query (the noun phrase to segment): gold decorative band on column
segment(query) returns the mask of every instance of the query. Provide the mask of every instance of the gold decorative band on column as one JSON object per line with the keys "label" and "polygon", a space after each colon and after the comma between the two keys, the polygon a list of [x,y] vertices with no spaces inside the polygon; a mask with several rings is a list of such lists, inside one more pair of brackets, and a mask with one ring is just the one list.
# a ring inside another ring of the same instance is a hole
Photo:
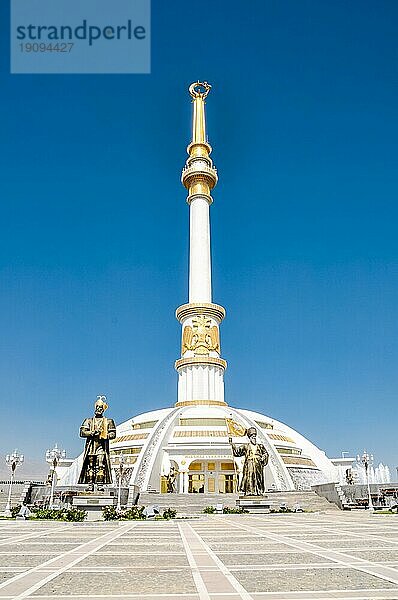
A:
{"label": "gold decorative band on column", "polygon": [[205,160],[211,167],[213,163],[209,156],[212,151],[211,145],[207,142],[191,142],[187,147],[187,153],[191,159],[199,158]]}
{"label": "gold decorative band on column", "polygon": [[179,321],[181,323],[187,319],[187,318],[199,315],[203,315],[214,318],[219,323],[224,319],[226,312],[224,308],[220,305],[212,303],[188,303],[183,305],[182,305],[176,309],[176,317]]}
{"label": "gold decorative band on column", "polygon": [[194,356],[194,357],[178,359],[175,363],[175,369],[177,370],[182,367],[187,366],[201,366],[199,365],[207,366],[211,365],[212,366],[217,366],[222,368],[225,370],[227,367],[227,363],[224,359],[207,356]]}
{"label": "gold decorative band on column", "polygon": [[221,401],[209,400],[190,400],[188,401],[183,401],[177,402],[175,403],[175,407],[191,406],[203,406],[207,405],[218,406],[228,406],[226,402]]}
{"label": "gold decorative band on column", "polygon": [[216,167],[206,165],[203,160],[199,165],[196,161],[191,164],[184,167],[182,171],[181,181],[185,188],[189,189],[199,183],[203,183],[208,190],[212,190],[218,182],[218,177]]}

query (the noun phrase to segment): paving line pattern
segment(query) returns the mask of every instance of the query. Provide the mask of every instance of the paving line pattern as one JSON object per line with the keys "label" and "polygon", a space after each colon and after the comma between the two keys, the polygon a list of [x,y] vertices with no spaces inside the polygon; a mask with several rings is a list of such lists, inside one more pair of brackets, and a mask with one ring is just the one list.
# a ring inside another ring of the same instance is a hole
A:
{"label": "paving line pattern", "polygon": [[[269,523],[268,528],[259,530],[258,528],[228,519],[222,519],[221,521],[242,530],[250,532],[256,537],[265,538],[273,542],[282,543],[297,549],[303,552],[307,552],[335,562],[341,567],[351,568],[398,585],[398,571],[396,568],[379,564],[357,557],[350,555],[345,551],[328,549],[318,545],[281,534],[276,534],[269,530]],[[335,534],[335,530],[327,527],[321,527],[320,530],[330,534]],[[305,567],[308,568],[317,567],[312,562]],[[263,519],[259,517],[255,518],[259,523],[263,523]],[[367,538],[362,534],[355,534],[364,540]],[[398,589],[392,594],[398,599]],[[385,538],[377,536],[377,539],[385,541]],[[345,535],[351,535],[352,532],[348,531]],[[287,569],[286,565],[282,568]],[[382,546],[382,550],[386,549]],[[272,568],[276,568],[275,564]]]}
{"label": "paving line pattern", "polygon": [[[4,598],[8,596],[7,588],[12,585],[15,600],[26,598],[42,587],[47,583],[75,565],[135,527],[136,524],[123,526],[119,527],[96,538],[45,562],[19,575],[13,577],[0,584],[0,597]],[[43,576],[49,569],[51,570],[50,574]]]}
{"label": "paving line pattern", "polygon": [[[15,544],[34,538],[40,539],[41,538],[50,535],[54,532],[54,527],[49,528],[41,530],[40,532],[36,532],[28,534],[20,534],[16,536],[7,537],[7,538],[0,539],[0,546]],[[57,531],[61,531],[69,528],[68,526],[64,526]]]}
{"label": "paving line pattern", "polygon": [[183,540],[184,546],[189,552],[195,568],[199,571],[201,582],[205,587],[205,595],[201,596],[201,588],[198,589],[200,600],[208,600],[213,595],[218,593],[235,595],[242,600],[253,600],[253,598],[231,573],[230,571],[211,549],[197,532],[187,523],[179,526],[180,533]]}
{"label": "paving line pattern", "polygon": [[[25,557],[38,556],[36,536],[42,545],[42,554],[58,554],[34,568],[1,566],[12,563],[12,552],[0,551],[0,574],[14,571],[9,579],[0,584],[0,600],[31,598],[38,600],[207,600],[318,600],[338,598],[342,600],[398,600],[398,572],[393,558],[398,539],[398,521],[393,518],[380,520],[334,513],[332,519],[329,515],[255,516],[213,516],[184,522],[140,522],[126,525],[100,524],[57,525],[37,531],[38,523],[25,524],[36,532],[26,534],[26,544],[21,544],[15,555]],[[307,569],[314,571],[314,579],[308,589],[300,587],[300,573],[305,574]],[[134,586],[141,573],[150,580],[150,588],[139,594]],[[268,586],[268,578],[273,576],[274,571],[289,579],[288,592],[278,581]],[[106,590],[102,585],[110,577],[118,579],[118,573],[125,578],[128,587],[108,585]],[[76,545],[65,553],[54,545],[75,537]],[[75,578],[87,577],[92,585],[82,594]],[[340,579],[336,580],[337,589],[330,589],[340,571],[350,573],[340,586]],[[252,592],[251,572],[255,578],[260,573],[260,585]],[[325,589],[320,582],[324,571],[331,579]],[[15,527],[0,526],[0,533],[15,533]],[[355,549],[358,555],[365,551],[369,561],[349,553]],[[8,537],[4,545],[21,535]],[[390,560],[382,560],[384,551]],[[100,573],[99,584],[93,584]],[[190,583],[184,587],[188,574]],[[49,588],[46,583],[56,580]],[[90,535],[91,540],[80,543]]]}

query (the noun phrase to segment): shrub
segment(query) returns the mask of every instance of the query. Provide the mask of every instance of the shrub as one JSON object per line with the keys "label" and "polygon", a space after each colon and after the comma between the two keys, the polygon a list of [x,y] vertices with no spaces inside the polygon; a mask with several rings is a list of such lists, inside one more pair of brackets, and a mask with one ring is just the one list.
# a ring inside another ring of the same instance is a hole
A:
{"label": "shrub", "polygon": [[65,521],[72,522],[82,522],[86,517],[86,511],[80,509],[74,508],[53,509],[47,508],[43,508],[34,510],[34,518],[38,519],[53,520]]}
{"label": "shrub", "polygon": [[145,507],[144,506],[138,507],[140,506],[133,506],[129,509],[124,511],[122,511],[122,519],[133,520],[145,520],[145,515],[143,515],[143,512]]}
{"label": "shrub", "polygon": [[216,512],[216,508],[213,506],[207,506],[203,509],[203,513],[208,514],[214,514]]}
{"label": "shrub", "polygon": [[65,510],[64,508],[63,513],[61,520],[65,521],[74,522],[83,522],[85,519],[87,515],[86,511],[76,508],[72,508]]}
{"label": "shrub", "polygon": [[109,521],[116,520],[120,518],[115,506],[111,505],[112,506],[105,506],[103,509],[103,517],[105,521]]}
{"label": "shrub", "polygon": [[146,518],[143,514],[144,507],[133,506],[129,509],[118,511],[115,506],[106,506],[103,510],[103,517],[105,521],[120,520],[143,520]]}
{"label": "shrub", "polygon": [[21,504],[19,504],[11,508],[11,514],[13,518],[15,518],[19,512],[21,508]]}
{"label": "shrub", "polygon": [[247,514],[249,511],[243,508],[239,507],[227,507],[227,506],[223,508],[223,513],[226,514]]}
{"label": "shrub", "polygon": [[169,520],[175,518],[177,514],[177,511],[169,507],[163,512],[163,519]]}
{"label": "shrub", "polygon": [[34,516],[36,519],[57,520],[62,520],[61,517],[62,517],[60,509],[40,508],[34,510]]}

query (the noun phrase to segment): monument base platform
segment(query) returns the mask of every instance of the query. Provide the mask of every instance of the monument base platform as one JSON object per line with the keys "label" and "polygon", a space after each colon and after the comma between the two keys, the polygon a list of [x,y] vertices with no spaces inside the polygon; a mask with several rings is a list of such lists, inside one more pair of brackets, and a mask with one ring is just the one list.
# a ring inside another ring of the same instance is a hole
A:
{"label": "monument base platform", "polygon": [[260,514],[269,513],[274,506],[276,502],[271,501],[265,496],[240,496],[236,501],[236,506],[246,510],[250,513],[255,514]]}
{"label": "monument base platform", "polygon": [[102,493],[98,492],[89,493],[85,493],[79,494],[73,497],[72,505],[74,507],[87,512],[87,521],[94,521],[103,520],[103,516],[102,511],[104,507],[116,505],[117,499],[112,493],[112,495],[107,492]]}

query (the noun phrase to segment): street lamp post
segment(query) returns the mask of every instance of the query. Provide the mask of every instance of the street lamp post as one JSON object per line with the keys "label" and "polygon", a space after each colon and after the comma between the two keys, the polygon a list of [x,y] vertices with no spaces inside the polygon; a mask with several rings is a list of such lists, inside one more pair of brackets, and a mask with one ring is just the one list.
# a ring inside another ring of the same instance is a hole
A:
{"label": "street lamp post", "polygon": [[57,479],[56,468],[59,462],[60,458],[66,458],[66,451],[60,449],[55,443],[54,448],[46,450],[46,461],[52,465],[51,486],[50,500],[49,504],[49,508],[52,508],[54,503],[54,496],[56,480]]}
{"label": "street lamp post", "polygon": [[5,517],[12,517],[11,508],[11,502],[12,486],[14,482],[15,476],[15,472],[17,467],[23,464],[24,460],[24,455],[17,452],[17,450],[13,450],[15,451],[11,454],[7,454],[5,458],[6,463],[9,468],[10,466],[11,472],[11,476],[9,488],[8,499],[7,504],[5,510]]}
{"label": "street lamp post", "polygon": [[124,469],[126,465],[126,460],[125,456],[122,454],[114,457],[116,458],[114,459],[118,459],[118,464],[117,462],[118,467],[115,471],[118,483],[118,497],[116,510],[121,512],[121,488],[124,470]]}
{"label": "street lamp post", "polygon": [[357,462],[362,464],[364,466],[366,475],[368,494],[368,509],[370,512],[374,512],[374,508],[371,496],[369,476],[369,468],[373,463],[373,455],[371,454],[369,455],[365,449],[362,456],[357,455]]}

